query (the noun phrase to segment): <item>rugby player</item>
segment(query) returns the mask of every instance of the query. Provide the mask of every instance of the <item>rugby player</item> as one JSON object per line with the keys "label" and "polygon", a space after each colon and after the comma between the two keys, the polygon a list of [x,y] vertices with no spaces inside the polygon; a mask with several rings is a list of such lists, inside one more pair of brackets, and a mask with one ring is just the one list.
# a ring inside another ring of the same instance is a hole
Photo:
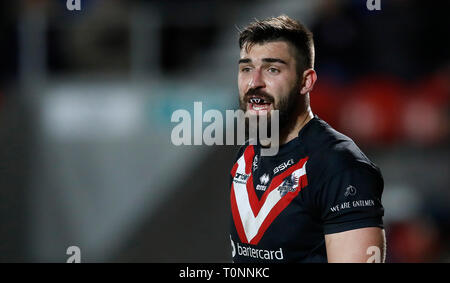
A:
{"label": "rugby player", "polygon": [[248,142],[240,148],[230,175],[231,228],[230,237],[233,262],[385,262],[385,236],[383,225],[384,210],[381,201],[384,184],[380,170],[358,147],[350,138],[338,132],[312,112],[309,96],[318,77],[314,69],[314,44],[312,34],[303,24],[285,15],[254,22],[240,31],[239,43],[240,51],[238,82],[240,108],[245,112],[245,117],[266,115],[270,122],[270,110],[279,110],[280,145],[276,156],[261,156],[261,144],[252,145]]}

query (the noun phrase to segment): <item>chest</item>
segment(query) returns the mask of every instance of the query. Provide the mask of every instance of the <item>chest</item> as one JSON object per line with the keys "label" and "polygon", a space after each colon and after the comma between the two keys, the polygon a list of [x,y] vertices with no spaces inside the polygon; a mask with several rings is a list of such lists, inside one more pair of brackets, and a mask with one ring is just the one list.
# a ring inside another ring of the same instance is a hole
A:
{"label": "chest", "polygon": [[[303,189],[308,186],[308,175],[306,171],[308,156],[287,156],[275,159],[265,159],[254,153],[253,147],[248,147],[243,154],[237,161],[232,170],[231,205],[235,226],[241,242],[255,245],[272,237],[268,234],[279,235],[287,231],[294,237],[298,237],[307,227],[311,227],[311,219],[302,203],[303,201],[300,194]],[[272,231],[276,233],[265,233]]]}

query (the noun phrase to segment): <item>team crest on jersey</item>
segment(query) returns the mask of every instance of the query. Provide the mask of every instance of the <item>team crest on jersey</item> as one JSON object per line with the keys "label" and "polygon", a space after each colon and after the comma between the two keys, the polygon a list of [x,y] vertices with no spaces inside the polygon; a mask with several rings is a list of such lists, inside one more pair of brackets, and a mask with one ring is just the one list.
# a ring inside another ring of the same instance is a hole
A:
{"label": "team crest on jersey", "polygon": [[284,179],[283,183],[279,186],[277,190],[280,192],[280,196],[282,197],[284,196],[289,192],[295,192],[295,191],[298,186],[298,184],[299,178],[293,175],[291,175]]}

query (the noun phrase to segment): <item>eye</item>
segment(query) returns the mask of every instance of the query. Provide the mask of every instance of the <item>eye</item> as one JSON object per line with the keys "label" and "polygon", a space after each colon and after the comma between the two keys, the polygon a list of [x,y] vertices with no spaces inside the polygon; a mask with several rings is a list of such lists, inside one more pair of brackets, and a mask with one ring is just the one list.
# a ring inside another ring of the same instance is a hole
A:
{"label": "eye", "polygon": [[243,67],[242,69],[241,67],[241,72],[248,72],[252,69],[249,67]]}
{"label": "eye", "polygon": [[268,72],[275,74],[279,73],[280,72],[279,69],[278,69],[274,67],[270,67],[269,69],[268,67]]}

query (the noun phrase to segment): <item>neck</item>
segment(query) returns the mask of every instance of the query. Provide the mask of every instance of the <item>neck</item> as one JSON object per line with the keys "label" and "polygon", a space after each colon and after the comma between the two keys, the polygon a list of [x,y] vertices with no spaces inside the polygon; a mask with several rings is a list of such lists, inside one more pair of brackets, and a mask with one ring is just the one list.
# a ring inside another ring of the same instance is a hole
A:
{"label": "neck", "polygon": [[311,120],[314,116],[310,107],[309,105],[301,114],[296,116],[297,117],[290,126],[286,127],[286,129],[285,130],[280,132],[280,145],[286,144],[298,136],[299,131]]}

